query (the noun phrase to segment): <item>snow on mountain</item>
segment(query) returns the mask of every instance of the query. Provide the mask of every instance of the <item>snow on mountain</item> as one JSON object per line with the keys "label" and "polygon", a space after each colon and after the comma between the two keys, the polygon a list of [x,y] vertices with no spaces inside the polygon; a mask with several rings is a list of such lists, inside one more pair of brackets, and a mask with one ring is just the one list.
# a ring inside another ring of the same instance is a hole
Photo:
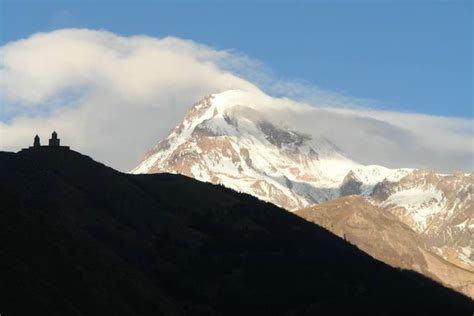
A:
{"label": "snow on mountain", "polygon": [[187,114],[183,122],[173,129],[169,136],[148,152],[146,157],[131,173],[171,172],[184,174],[202,181],[222,184],[236,190],[254,195],[263,200],[272,202],[287,209],[292,210],[332,199],[340,195],[339,187],[345,177],[352,169],[367,192],[377,183],[388,177],[398,177],[406,170],[394,170],[378,166],[364,166],[348,158],[340,149],[323,137],[305,134],[273,121],[266,115],[272,108],[295,106],[286,100],[272,98],[264,94],[252,93],[233,90],[207,97],[194,105]]}
{"label": "snow on mountain", "polygon": [[401,221],[409,226],[423,237],[425,242],[433,251],[448,261],[474,272],[474,214],[474,174],[465,174],[457,172],[452,175],[440,175],[428,170],[414,170],[398,181],[392,182],[385,180],[376,185],[369,197],[371,202],[398,217]]}
{"label": "snow on mountain", "polygon": [[414,221],[414,228],[419,231],[423,231],[427,226],[429,218],[442,211],[446,206],[446,200],[443,196],[442,193],[434,188],[428,190],[424,190],[419,188],[411,188],[406,190],[400,191],[395,193],[382,203],[381,206],[385,207],[393,205],[404,209],[407,215],[412,217]]}

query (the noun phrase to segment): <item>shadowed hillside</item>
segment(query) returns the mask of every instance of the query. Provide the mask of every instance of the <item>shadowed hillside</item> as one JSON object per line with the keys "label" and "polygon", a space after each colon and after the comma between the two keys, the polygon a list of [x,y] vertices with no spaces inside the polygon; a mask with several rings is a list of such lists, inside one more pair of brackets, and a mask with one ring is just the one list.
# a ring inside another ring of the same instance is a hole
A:
{"label": "shadowed hillside", "polygon": [[122,174],[74,151],[46,148],[41,148],[18,153],[0,153],[0,282],[3,292],[0,298],[0,314],[5,315],[51,314],[56,315],[156,315],[269,314],[313,315],[318,313],[399,315],[406,313],[422,315],[452,314],[473,314],[474,305],[471,300],[416,273],[395,269],[375,260],[329,232],[286,211],[247,195],[180,176],[167,174],[145,175]]}

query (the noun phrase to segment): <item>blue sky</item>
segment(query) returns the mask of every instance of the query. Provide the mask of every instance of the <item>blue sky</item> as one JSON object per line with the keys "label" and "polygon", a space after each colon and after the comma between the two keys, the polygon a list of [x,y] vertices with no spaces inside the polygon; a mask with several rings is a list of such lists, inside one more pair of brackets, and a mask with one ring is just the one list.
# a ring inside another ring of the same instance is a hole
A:
{"label": "blue sky", "polygon": [[121,35],[142,34],[161,37],[169,35],[188,39],[220,49],[233,49],[262,62],[272,70],[275,77],[285,80],[297,80],[352,97],[378,100],[378,108],[402,111],[426,113],[437,115],[473,118],[472,32],[473,28],[472,1],[300,1],[295,4],[285,1],[228,2],[214,1],[192,2],[130,1],[1,1],[1,20],[0,41],[2,45],[10,41],[28,37],[32,33],[70,27],[105,29]]}

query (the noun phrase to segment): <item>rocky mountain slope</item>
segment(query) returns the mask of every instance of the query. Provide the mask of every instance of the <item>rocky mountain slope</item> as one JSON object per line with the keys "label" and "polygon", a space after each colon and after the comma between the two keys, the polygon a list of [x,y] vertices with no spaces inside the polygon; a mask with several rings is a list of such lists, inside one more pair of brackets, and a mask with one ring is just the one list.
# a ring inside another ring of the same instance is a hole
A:
{"label": "rocky mountain slope", "polygon": [[[465,293],[474,298],[474,174],[465,174],[458,171],[452,175],[440,175],[428,170],[412,170],[399,180],[385,179],[377,184],[369,191],[360,189],[365,181],[358,179],[357,175],[352,172],[345,178],[341,187],[341,195],[358,194],[372,205],[372,210],[377,210],[392,216],[412,230],[419,238],[410,240],[430,252],[432,256],[444,259],[432,265],[432,272],[427,272],[428,275],[437,276],[446,284],[461,290]],[[460,284],[457,277],[450,277],[442,272],[448,268],[442,262],[447,262],[469,273],[464,278]],[[425,262],[414,262],[412,268],[421,272],[425,272],[420,268]],[[385,237],[391,242],[396,239],[395,236]],[[406,267],[406,265],[399,265],[397,261],[391,261],[393,265]],[[347,211],[353,207],[341,205]],[[298,214],[308,214],[306,210]],[[323,204],[320,209],[327,205]]]}
{"label": "rocky mountain slope", "polygon": [[[167,137],[150,150],[132,173],[156,173],[165,172],[182,174],[202,181],[221,184],[238,191],[247,193],[292,211],[333,200],[339,197],[353,195],[361,196],[373,209],[382,210],[410,230],[410,236],[417,236],[414,241],[438,261],[450,264],[442,268],[447,269],[452,265],[474,274],[474,246],[473,242],[474,220],[473,207],[474,174],[439,175],[427,170],[401,169],[391,169],[380,166],[366,166],[356,162],[322,136],[304,134],[293,128],[274,121],[270,115],[276,106],[293,106],[282,100],[277,101],[266,95],[232,90],[206,97],[192,106],[181,124],[175,127]],[[436,278],[437,272],[416,268],[424,263],[413,262],[411,268]],[[463,284],[463,291],[471,295],[472,284]],[[444,277],[445,284],[451,284],[448,277]],[[454,281],[453,286],[459,288],[459,284]],[[397,265],[398,259],[389,263]]]}
{"label": "rocky mountain slope", "polygon": [[74,151],[46,147],[28,150],[16,154],[0,152],[0,254],[1,310],[6,315],[232,315],[256,314],[263,315],[370,314],[399,315],[407,310],[418,315],[449,314],[470,314],[474,308],[474,303],[466,297],[414,272],[396,269],[376,260],[324,229],[280,208],[245,194],[178,175],[132,175],[120,173]]}
{"label": "rocky mountain slope", "polygon": [[[456,266],[457,261],[452,258],[443,258],[444,252],[433,246],[433,241],[430,237],[416,232],[408,225],[402,222],[398,216],[394,215],[391,211],[373,204],[363,197],[354,195],[347,197],[339,198],[325,203],[302,209],[294,213],[310,221],[322,226],[353,244],[374,257],[393,266],[418,271],[456,290],[474,298],[474,274],[472,270],[472,266],[464,262]],[[458,248],[450,241],[443,243],[444,248],[453,251]]]}
{"label": "rocky mountain slope", "polygon": [[456,265],[474,272],[474,174],[465,174],[458,172],[452,175],[439,175],[427,170],[415,170],[396,182],[383,181],[376,186],[369,196],[369,201],[386,211],[394,215],[420,235],[428,246],[436,253]]}

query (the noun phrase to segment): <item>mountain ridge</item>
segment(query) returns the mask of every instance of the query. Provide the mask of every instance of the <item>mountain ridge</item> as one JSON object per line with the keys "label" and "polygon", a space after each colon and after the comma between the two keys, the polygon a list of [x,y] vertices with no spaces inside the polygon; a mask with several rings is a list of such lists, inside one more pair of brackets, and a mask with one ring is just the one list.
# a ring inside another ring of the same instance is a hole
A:
{"label": "mountain ridge", "polygon": [[[424,248],[440,262],[446,261],[474,273],[474,246],[472,236],[474,228],[474,174],[457,173],[453,175],[435,173],[431,171],[407,168],[392,169],[376,165],[363,165],[351,159],[341,150],[322,136],[301,133],[295,128],[274,120],[271,114],[279,107],[294,107],[288,100],[272,98],[266,95],[232,90],[208,96],[194,104],[187,113],[184,120],[173,129],[170,134],[149,151],[141,163],[131,173],[155,173],[166,172],[183,174],[201,181],[224,185],[237,191],[247,193],[286,209],[302,214],[299,210],[354,194],[361,196],[376,209],[380,209],[393,215],[418,235],[412,242],[428,243],[430,247]],[[474,291],[468,287],[467,294],[474,298]],[[420,263],[414,263],[413,269],[419,271]],[[450,285],[449,278],[443,277],[445,284]],[[395,265],[399,260],[391,260]],[[435,276],[432,270],[428,275]]]}

